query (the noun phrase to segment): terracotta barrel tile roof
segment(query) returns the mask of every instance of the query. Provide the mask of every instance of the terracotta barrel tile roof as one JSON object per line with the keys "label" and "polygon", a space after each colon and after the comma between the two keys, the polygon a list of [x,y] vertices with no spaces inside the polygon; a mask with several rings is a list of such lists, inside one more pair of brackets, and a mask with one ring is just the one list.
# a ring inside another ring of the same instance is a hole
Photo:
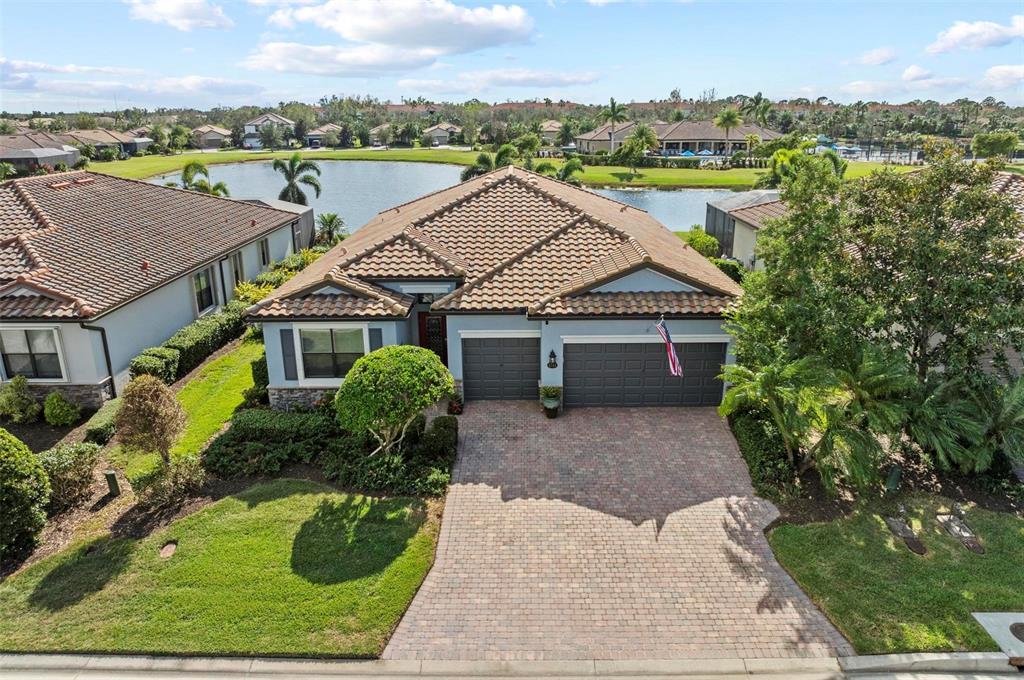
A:
{"label": "terracotta barrel tile roof", "polygon": [[530,311],[531,315],[541,317],[590,316],[654,316],[662,314],[668,317],[701,315],[720,316],[735,299],[729,296],[700,293],[656,292],[621,292],[617,293],[585,293],[574,296],[558,296]]}
{"label": "terracotta barrel tile roof", "polygon": [[[23,287],[79,303],[76,311],[62,305],[61,316],[83,318],[98,315],[144,294],[277,229],[296,220],[294,214],[244,202],[88,172],[71,172],[14,180],[0,185],[0,245],[4,270],[15,275],[15,280],[0,284],[0,299]],[[1,318],[34,316],[38,306],[7,301]],[[20,266],[28,271],[12,271]]]}
{"label": "terracotta barrel tile roof", "polygon": [[785,203],[780,200],[776,200],[747,207],[735,209],[728,212],[729,215],[750,225],[756,229],[764,228],[766,220],[784,217],[788,214],[788,209]]}
{"label": "terracotta barrel tile roof", "polygon": [[[715,297],[729,300],[742,293],[741,287],[645,212],[571,185],[510,166],[382,212],[352,236],[249,311],[254,318],[266,317],[267,309],[284,316],[291,303],[278,301],[308,296],[313,286],[342,277],[373,279],[447,278],[464,284],[433,303],[433,309],[447,311],[524,311],[556,297],[583,293],[592,286],[643,267],[653,267]],[[659,298],[621,298],[620,313],[651,313],[649,302],[668,300],[664,295]],[[671,307],[683,313],[708,314],[689,293]]]}

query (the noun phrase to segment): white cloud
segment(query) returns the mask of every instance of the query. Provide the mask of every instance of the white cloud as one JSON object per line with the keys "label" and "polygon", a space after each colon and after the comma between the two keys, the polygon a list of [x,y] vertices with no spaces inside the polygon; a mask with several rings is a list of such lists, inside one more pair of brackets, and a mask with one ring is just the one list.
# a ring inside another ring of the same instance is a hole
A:
{"label": "white cloud", "polygon": [[18,75],[15,83],[4,81],[4,87],[25,92],[45,93],[54,96],[79,99],[106,100],[116,97],[123,99],[130,98],[180,102],[182,96],[199,97],[240,96],[248,97],[261,93],[264,89],[259,83],[195,75],[159,78],[153,80],[128,82],[113,80],[69,80],[63,79],[39,80],[29,76]]}
{"label": "white cloud", "polygon": [[981,82],[982,87],[995,90],[1005,90],[1013,88],[1018,88],[1024,85],[1024,64],[1018,65],[1000,65],[994,66],[986,70],[983,80]]}
{"label": "white cloud", "polygon": [[933,55],[944,53],[957,49],[978,49],[1005,45],[1017,39],[1024,38],[1024,15],[1016,15],[1011,17],[1009,25],[1003,25],[989,21],[981,21],[973,22],[957,21],[949,28],[939,33],[935,41],[926,48],[927,53]]}
{"label": "white cloud", "polygon": [[89,73],[120,74],[134,74],[141,73],[141,69],[101,66],[85,66],[73,64],[57,65],[34,61],[14,60],[0,57],[0,71],[11,74],[20,73],[57,73],[66,74]]}
{"label": "white cloud", "polygon": [[925,80],[931,77],[931,72],[917,65],[912,64],[904,70],[901,77],[903,81],[909,82]]}
{"label": "white cloud", "polygon": [[405,50],[382,45],[365,45],[347,46],[321,45],[317,46],[286,42],[269,42],[261,45],[240,64],[252,70],[345,77],[355,77],[402,72],[430,65],[440,56],[433,50]]}
{"label": "white cloud", "polygon": [[961,87],[967,84],[967,79],[956,77],[934,77],[928,72],[917,67],[905,69],[902,80],[889,80],[877,81],[859,80],[850,82],[840,86],[839,90],[845,94],[861,98],[882,97],[900,95],[931,90],[951,89]]}
{"label": "white cloud", "polygon": [[542,88],[563,87],[591,84],[599,79],[599,74],[592,72],[543,71],[528,69],[493,69],[487,70],[463,72],[450,79],[404,79],[398,81],[399,87],[408,90],[441,94],[477,93],[497,88],[518,87]]}
{"label": "white cloud", "polygon": [[310,23],[333,32],[350,41],[380,44],[406,48],[430,48],[446,54],[464,53],[498,45],[523,43],[529,39],[534,21],[521,6],[496,4],[489,7],[461,7],[447,0],[329,0],[321,5],[283,8],[274,13],[271,20],[278,25],[300,22]]}
{"label": "white cloud", "polygon": [[882,65],[887,64],[896,59],[897,55],[896,50],[890,47],[881,47],[869,50],[852,59],[842,61],[843,65],[859,64],[860,65]]}
{"label": "white cloud", "polygon": [[235,25],[220,6],[211,4],[205,0],[124,0],[129,4],[131,18],[142,21],[168,25],[180,31],[190,31],[197,28],[218,29],[230,29]]}

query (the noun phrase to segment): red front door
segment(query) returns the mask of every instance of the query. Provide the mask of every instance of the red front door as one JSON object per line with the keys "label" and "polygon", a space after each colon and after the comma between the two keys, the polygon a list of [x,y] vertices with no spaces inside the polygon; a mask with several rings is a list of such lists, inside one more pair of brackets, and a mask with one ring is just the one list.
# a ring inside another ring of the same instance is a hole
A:
{"label": "red front door", "polygon": [[419,345],[435,352],[441,359],[443,363],[447,366],[447,346],[446,317],[442,315],[432,314],[428,312],[418,312]]}

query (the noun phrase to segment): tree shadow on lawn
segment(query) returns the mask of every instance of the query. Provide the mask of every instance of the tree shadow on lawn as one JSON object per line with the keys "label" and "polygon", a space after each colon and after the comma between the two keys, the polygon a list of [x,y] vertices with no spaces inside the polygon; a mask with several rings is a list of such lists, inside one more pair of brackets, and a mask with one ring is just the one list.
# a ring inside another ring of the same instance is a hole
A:
{"label": "tree shadow on lawn", "polygon": [[612,172],[611,175],[616,178],[621,182],[625,183],[629,183],[639,178],[643,177],[643,173],[619,172]]}
{"label": "tree shadow on lawn", "polygon": [[349,495],[339,500],[322,500],[313,515],[303,523],[293,542],[291,561],[292,571],[311,582],[324,585],[356,580],[382,571],[402,554],[427,517],[424,501],[405,498],[383,499]]}
{"label": "tree shadow on lawn", "polygon": [[113,579],[127,568],[137,543],[131,540],[102,537],[78,548],[47,573],[36,585],[28,600],[33,607],[53,612],[59,611],[80,602],[90,595],[101,590]]}

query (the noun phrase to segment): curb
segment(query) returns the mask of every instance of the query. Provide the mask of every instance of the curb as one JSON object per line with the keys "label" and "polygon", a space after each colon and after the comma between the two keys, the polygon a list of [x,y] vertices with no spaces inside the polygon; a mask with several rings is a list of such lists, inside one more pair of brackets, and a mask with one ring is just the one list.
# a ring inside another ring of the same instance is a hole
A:
{"label": "curb", "polygon": [[838,659],[840,667],[845,673],[914,672],[959,673],[965,672],[982,673],[1009,673],[1016,672],[1015,667],[1010,665],[1008,656],[1000,652],[968,652],[964,653],[919,653],[844,657]]}

